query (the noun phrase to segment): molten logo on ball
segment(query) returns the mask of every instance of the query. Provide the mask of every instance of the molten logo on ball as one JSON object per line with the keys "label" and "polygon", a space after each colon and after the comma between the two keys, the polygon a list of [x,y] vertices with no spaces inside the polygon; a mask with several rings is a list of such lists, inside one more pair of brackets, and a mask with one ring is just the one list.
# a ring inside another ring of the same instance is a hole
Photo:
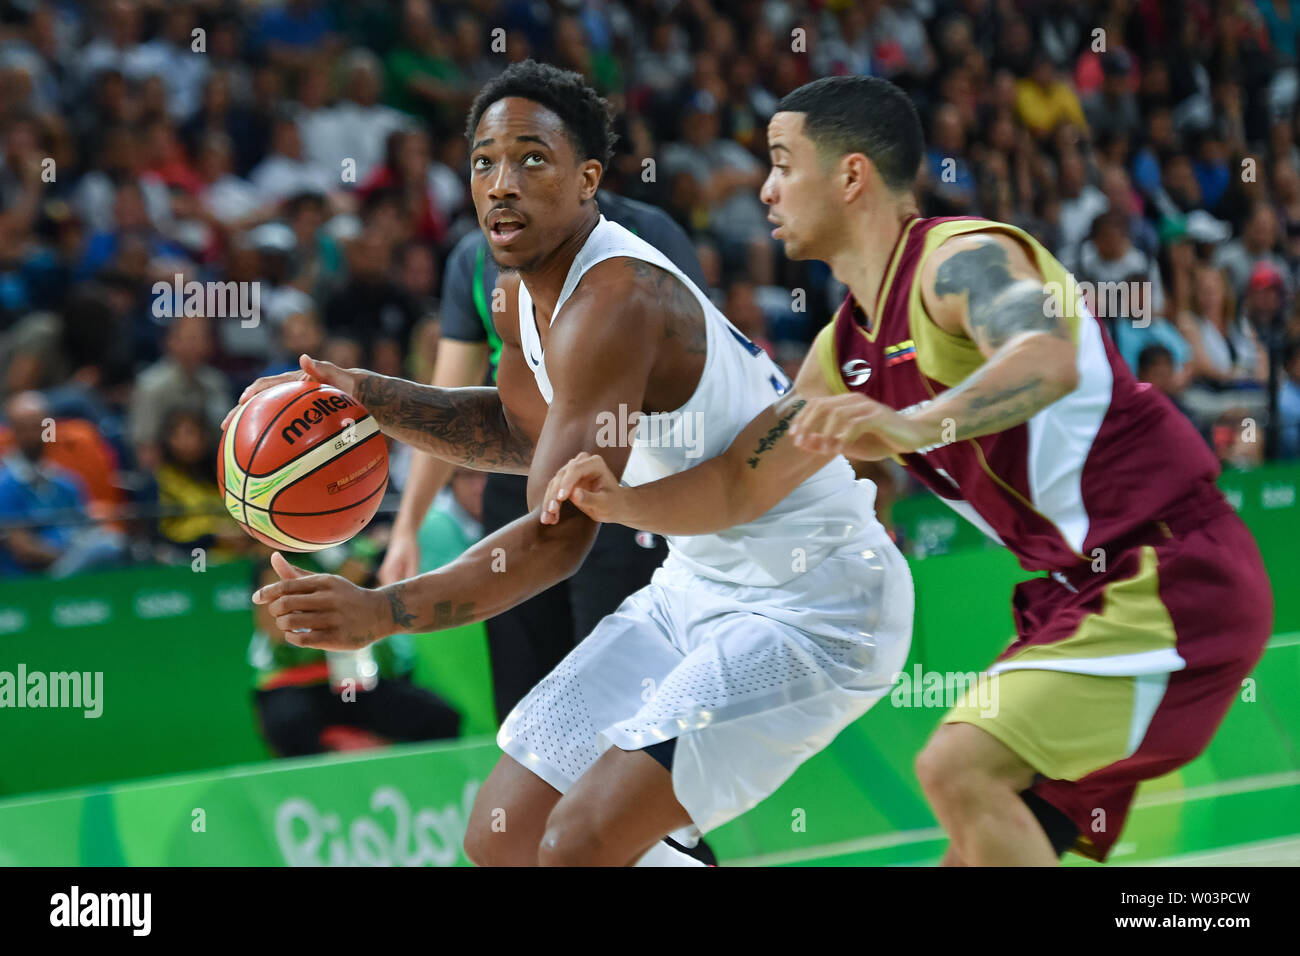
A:
{"label": "molten logo on ball", "polygon": [[286,383],[263,390],[238,409],[223,435],[217,474],[228,511],[250,535],[275,548],[300,552],[321,550],[346,541],[364,528],[378,509],[388,481],[387,449],[378,425],[359,402],[334,387],[311,381]]}
{"label": "molten logo on ball", "polygon": [[335,395],[315,399],[300,417],[295,418],[281,432],[282,438],[291,445],[314,425],[320,423],[335,412],[360,407],[359,403],[344,394],[340,393]]}

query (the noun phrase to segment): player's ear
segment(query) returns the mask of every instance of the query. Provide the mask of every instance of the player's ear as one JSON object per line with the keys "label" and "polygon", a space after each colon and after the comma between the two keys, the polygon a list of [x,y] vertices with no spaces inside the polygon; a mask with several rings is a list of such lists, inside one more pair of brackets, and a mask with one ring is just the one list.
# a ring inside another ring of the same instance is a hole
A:
{"label": "player's ear", "polygon": [[580,198],[584,202],[593,198],[599,186],[603,172],[603,166],[599,161],[592,159],[584,161],[581,167],[581,175]]}
{"label": "player's ear", "polygon": [[874,167],[870,160],[862,153],[848,153],[841,160],[839,173],[843,194],[842,198],[847,203],[858,199],[868,187],[869,181],[874,174]]}

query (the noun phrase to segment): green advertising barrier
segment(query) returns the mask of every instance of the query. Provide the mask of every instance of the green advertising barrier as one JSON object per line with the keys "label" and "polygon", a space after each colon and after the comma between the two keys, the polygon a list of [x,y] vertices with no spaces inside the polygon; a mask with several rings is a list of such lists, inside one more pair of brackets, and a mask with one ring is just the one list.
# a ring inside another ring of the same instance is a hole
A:
{"label": "green advertising barrier", "polygon": [[[0,796],[245,763],[270,757],[257,729],[247,651],[252,630],[250,566],[242,562],[193,570],[191,566],[163,566],[88,574],[69,580],[27,579],[0,583]],[[496,727],[484,628],[478,624],[417,637],[414,679],[441,694],[462,713],[462,732],[468,735],[492,734]],[[76,707],[19,707],[4,703],[5,674],[78,674],[92,700]]]}
{"label": "green advertising barrier", "polygon": [[[9,794],[258,760],[263,752],[252,727],[244,653],[249,632],[246,571],[213,567],[205,574],[169,568],[30,584],[0,592],[0,669],[104,671],[103,715],[87,719],[80,710],[0,710],[0,780]],[[81,792],[0,801],[0,863],[214,863],[393,862],[464,863],[450,829],[499,754],[490,738],[453,745],[396,748],[375,756],[266,763],[140,784],[117,784]],[[1275,467],[1224,476],[1224,488],[1255,532],[1272,577],[1277,605],[1277,634],[1207,752],[1179,772],[1144,785],[1115,860],[1151,860],[1233,845],[1300,839],[1300,553],[1300,511],[1296,493],[1300,469]],[[723,861],[764,864],[929,862],[944,844],[916,783],[912,762],[944,708],[916,706],[902,693],[883,701],[797,772],[775,796],[709,837]],[[917,596],[916,626],[907,671],[979,671],[1002,649],[1011,634],[1009,598],[1013,584],[1027,576],[1005,550],[977,548],[911,561]]]}
{"label": "green advertising barrier", "polygon": [[[1263,466],[1247,471],[1224,471],[1219,482],[1220,488],[1250,528],[1258,544],[1273,583],[1278,631],[1300,629],[1300,464],[1284,463]],[[891,505],[891,518],[907,557],[918,560],[970,550],[986,552],[994,562],[993,555],[1007,556],[1005,550],[993,542],[934,495],[928,493],[904,497]],[[918,589],[918,606],[922,596]]]}
{"label": "green advertising barrier", "polygon": [[[51,796],[0,801],[0,865],[467,865],[460,846],[474,795],[500,754],[491,740],[453,744],[398,747],[370,756],[308,758]],[[911,762],[942,711],[911,706],[907,694],[887,698],[801,768],[773,797],[708,837],[722,863],[744,865],[917,864],[937,861],[945,842],[916,785]],[[1295,681],[1300,667],[1300,634],[1275,641],[1207,753],[1180,771],[1143,785],[1114,862],[1146,862],[1238,845],[1280,844],[1300,863],[1300,773],[1294,733],[1300,723]]]}

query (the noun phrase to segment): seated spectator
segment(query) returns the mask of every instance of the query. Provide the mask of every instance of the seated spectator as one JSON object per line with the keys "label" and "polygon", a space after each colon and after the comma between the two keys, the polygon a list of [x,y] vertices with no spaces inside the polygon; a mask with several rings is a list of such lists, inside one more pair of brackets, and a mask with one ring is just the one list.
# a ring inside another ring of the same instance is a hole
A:
{"label": "seated spectator", "polygon": [[1017,81],[1016,113],[1018,117],[1037,138],[1044,139],[1051,135],[1059,125],[1067,122],[1087,130],[1088,126],[1081,104],[1071,85],[1061,77],[1049,55],[1039,51],[1033,58],[1030,76]]}
{"label": "seated spectator", "polygon": [[1258,416],[1266,406],[1267,358],[1251,325],[1236,316],[1229,282],[1223,271],[1204,264],[1197,269],[1193,290],[1193,309],[1178,317],[1178,326],[1191,349],[1188,370],[1189,383],[1183,394],[1183,400],[1194,422],[1205,431],[1228,409],[1243,408]]}
{"label": "seated spectator", "polygon": [[399,244],[393,251],[393,273],[395,281],[409,296],[422,317],[438,311],[438,301],[434,293],[439,284],[439,261],[432,248],[427,243],[414,240]]}
{"label": "seated spectator", "polygon": [[1130,80],[1133,60],[1124,49],[1117,48],[1101,56],[1100,63],[1103,79],[1100,87],[1084,98],[1083,107],[1089,128],[1098,139],[1106,136],[1132,136],[1142,129],[1143,123]]}
{"label": "seated spectator", "polygon": [[1284,358],[1284,369],[1286,377],[1279,390],[1278,407],[1280,421],[1279,436],[1279,456],[1286,459],[1300,458],[1300,339],[1294,339],[1288,344]]}
{"label": "seated spectator", "polygon": [[92,569],[119,565],[127,552],[121,533],[86,521],[88,498],[80,478],[48,460],[48,443],[57,439],[57,428],[45,399],[37,392],[23,392],[11,397],[5,409],[15,448],[0,460],[0,577],[39,573],[58,579]]}
{"label": "seated spectator", "polygon": [[1181,363],[1187,350],[1175,328],[1162,322],[1165,308],[1164,291],[1156,259],[1133,245],[1128,230],[1128,216],[1121,211],[1110,211],[1094,220],[1091,238],[1081,247],[1077,277],[1090,285],[1092,311],[1106,325],[1130,368],[1135,370],[1140,349],[1153,337],[1174,350],[1176,361]]}
{"label": "seated spectator", "polygon": [[251,171],[249,179],[260,192],[265,201],[279,202],[295,194],[309,191],[328,194],[342,185],[341,171],[313,163],[305,157],[299,128],[295,118],[286,113],[278,116],[273,122],[271,136],[271,153]]}
{"label": "seated spectator", "polygon": [[203,548],[210,560],[230,559],[251,551],[254,542],[225,511],[223,491],[216,482],[219,437],[200,410],[185,406],[175,406],[167,412],[161,424],[160,463],[153,473],[157,489],[157,504],[166,512],[179,509],[181,514],[165,514],[158,519],[158,530],[163,540],[184,552],[183,559],[188,560],[192,548]]}
{"label": "seated spectator", "polygon": [[234,174],[234,148],[230,137],[221,132],[209,132],[202,137],[199,144],[197,165],[200,179],[199,200],[207,214],[228,229],[237,230],[254,225],[268,215],[268,205],[260,191],[247,181]]}
{"label": "seated spectator", "polygon": [[217,426],[233,404],[225,377],[208,363],[212,353],[211,323],[205,316],[185,316],[174,319],[167,332],[166,355],[139,375],[128,413],[128,432],[141,466],[151,469],[162,463],[159,446],[163,416],[172,406],[196,402],[203,410],[210,425]]}
{"label": "seated spectator", "polygon": [[418,534],[421,559],[420,574],[443,566],[458,557],[482,537],[482,502],[486,473],[457,466],[453,471],[447,484],[439,491]]}
{"label": "seated spectator", "polygon": [[257,377],[266,377],[300,369],[299,358],[303,353],[315,357],[320,351],[324,342],[324,331],[316,312],[309,310],[292,312],[279,326],[279,345],[277,353],[268,366],[259,373]]}
{"label": "seated spectator", "polygon": [[314,300],[322,300],[339,280],[344,268],[343,253],[338,241],[323,228],[330,215],[327,201],[318,194],[308,192],[291,197],[283,204],[282,219],[294,235],[293,255],[296,267],[292,283]]}
{"label": "seated spectator", "polygon": [[1148,383],[1165,395],[1181,411],[1190,418],[1189,414],[1181,402],[1180,396],[1188,380],[1186,365],[1181,371],[1177,368],[1172,352],[1163,345],[1153,343],[1144,347],[1138,357],[1137,364],[1137,377],[1140,382]]}
{"label": "seated spectator", "polygon": [[144,195],[137,181],[127,179],[117,186],[113,200],[113,226],[110,230],[93,233],[89,238],[74,277],[79,280],[94,277],[101,268],[112,264],[132,246],[142,246],[145,254],[149,259],[164,258],[187,262],[190,257],[186,249],[162,234],[155,228],[146,208]]}
{"label": "seated spectator", "polygon": [[171,223],[169,190],[161,180],[143,172],[143,150],[136,131],[125,125],[116,125],[101,132],[97,148],[91,155],[97,159],[97,167],[83,175],[72,192],[72,205],[91,234],[109,232],[118,226],[117,195],[120,184],[133,181],[138,188],[148,224],[161,231],[168,229]]}
{"label": "seated spectator", "polygon": [[1268,263],[1276,269],[1288,290],[1294,287],[1289,267],[1277,251],[1280,239],[1277,215],[1271,204],[1261,200],[1254,205],[1239,237],[1224,244],[1214,253],[1213,264],[1227,271],[1235,296],[1243,296],[1256,266],[1261,263]]}
{"label": "seated spectator", "polygon": [[[255,671],[253,701],[266,742],[277,756],[290,757],[390,743],[454,738],[459,731],[460,715],[433,692],[410,683],[414,659],[412,635],[395,634],[360,652],[329,652],[288,644],[266,605],[254,605],[254,629],[247,656]],[[363,584],[367,576],[361,561],[349,560],[335,572]],[[256,583],[259,587],[277,582],[280,578],[267,561],[258,567]],[[296,555],[294,565],[312,570],[322,570],[312,558]]]}
{"label": "seated spectator", "polygon": [[688,102],[682,127],[683,141],[667,144],[663,150],[663,173],[671,179],[679,175],[688,175],[695,180],[699,203],[707,210],[709,230],[719,238],[725,264],[748,269],[752,280],[761,285],[771,284],[773,254],[765,208],[758,198],[758,191],[767,174],[766,168],[737,142],[720,136],[719,106],[712,94],[700,90]]}
{"label": "seated spectator", "polygon": [[447,236],[447,218],[442,208],[432,170],[428,138],[421,130],[400,129],[389,134],[383,163],[375,167],[359,189],[363,199],[369,199],[381,193],[392,195],[397,207],[407,220],[415,238],[437,245]]}
{"label": "seated spectator", "polygon": [[322,111],[315,124],[314,135],[308,142],[310,159],[325,168],[341,172],[345,160],[354,160],[356,181],[363,182],[384,158],[383,151],[388,135],[408,123],[408,118],[398,111],[379,102],[383,84],[382,65],[376,56],[368,50],[356,49],[347,56],[345,64],[345,96],[333,107]]}
{"label": "seated spectator", "polygon": [[1268,339],[1271,330],[1282,325],[1287,293],[1284,276],[1271,262],[1263,261],[1255,266],[1248,281],[1243,300],[1242,317],[1255,331],[1262,340]]}
{"label": "seated spectator", "polygon": [[1087,238],[1097,217],[1108,210],[1107,197],[1100,189],[1088,182],[1086,164],[1078,151],[1071,151],[1060,159],[1060,194],[1057,254],[1063,265],[1071,269],[1078,269],[1080,247]]}
{"label": "seated spectator", "polygon": [[415,304],[406,292],[389,278],[386,250],[389,246],[376,229],[369,229],[350,243],[347,254],[349,275],[346,283],[325,305],[325,325],[329,334],[349,338],[362,346],[364,357],[361,366],[388,375],[402,375],[401,354],[419,317]]}
{"label": "seated spectator", "polygon": [[975,178],[970,165],[965,143],[965,135],[957,109],[949,103],[936,109],[931,135],[931,145],[927,152],[926,177],[926,189],[931,197],[933,215],[970,215],[974,213],[975,190]]}

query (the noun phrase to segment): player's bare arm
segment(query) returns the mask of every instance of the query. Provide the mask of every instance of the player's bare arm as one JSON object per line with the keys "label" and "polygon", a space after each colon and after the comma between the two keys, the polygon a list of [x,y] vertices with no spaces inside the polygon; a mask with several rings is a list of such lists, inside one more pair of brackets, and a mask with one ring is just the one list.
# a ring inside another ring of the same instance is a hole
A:
{"label": "player's bare arm", "polygon": [[[362,403],[385,434],[449,462],[480,470],[526,474],[533,455],[533,442],[526,427],[507,410],[496,388],[486,387],[444,389],[378,374],[364,369],[346,369],[303,355],[300,359],[301,371],[261,378],[252,383],[240,397],[239,406],[261,391],[284,382],[314,380],[338,387]],[[223,423],[223,429],[235,412],[233,408]],[[506,350],[503,346],[502,363],[506,361]]]}
{"label": "player's bare arm", "polygon": [[724,453],[687,470],[637,487],[622,487],[600,456],[581,454],[563,466],[549,482],[540,516],[542,523],[556,523],[564,502],[569,501],[595,521],[617,523],[665,535],[707,534],[750,521],[761,516],[833,459],[833,455],[811,454],[796,448],[789,436],[790,426],[811,399],[830,395],[814,354],[810,352],[803,364],[793,389],[751,421]]}
{"label": "player's bare arm", "polygon": [[[300,645],[329,649],[361,647],[397,631],[423,632],[453,627],[490,617],[529,598],[572,574],[582,562],[598,530],[596,524],[576,509],[570,509],[555,526],[545,526],[533,515],[525,516],[481,541],[444,568],[372,591],[353,586],[332,574],[287,579],[258,591],[254,602],[269,604],[278,626]],[[672,391],[661,382],[647,388],[652,370],[666,349],[663,325],[651,321],[663,305],[624,260],[614,260],[593,268],[569,301],[545,344],[548,368],[557,389],[533,452],[532,497],[539,498],[550,476],[579,451],[601,454],[613,472],[621,475],[631,448],[625,444],[602,448],[598,442],[600,413],[625,404],[630,408],[654,407],[647,395]],[[541,402],[529,371],[506,357],[512,343],[504,343],[498,374],[499,387],[506,401],[526,381]]]}
{"label": "player's bare arm", "polygon": [[928,258],[921,279],[923,301],[931,317],[943,331],[971,338],[987,361],[964,381],[921,409],[900,412],[859,394],[835,396],[810,405],[795,428],[797,444],[811,451],[838,452],[868,460],[912,452],[945,442],[973,438],[1005,430],[1024,422],[1077,387],[1074,344],[1068,325],[1048,303],[1048,293],[1038,269],[1018,242],[1003,235],[979,234],[952,238]]}
{"label": "player's bare arm", "polygon": [[[452,464],[427,453],[417,453],[413,457],[385,556],[377,573],[379,583],[386,584],[414,576],[419,572],[420,552],[417,533],[437,494],[450,478],[454,468]],[[436,387],[452,388],[477,386],[484,381],[490,359],[487,342],[474,342],[443,338],[439,344],[430,384]]]}

